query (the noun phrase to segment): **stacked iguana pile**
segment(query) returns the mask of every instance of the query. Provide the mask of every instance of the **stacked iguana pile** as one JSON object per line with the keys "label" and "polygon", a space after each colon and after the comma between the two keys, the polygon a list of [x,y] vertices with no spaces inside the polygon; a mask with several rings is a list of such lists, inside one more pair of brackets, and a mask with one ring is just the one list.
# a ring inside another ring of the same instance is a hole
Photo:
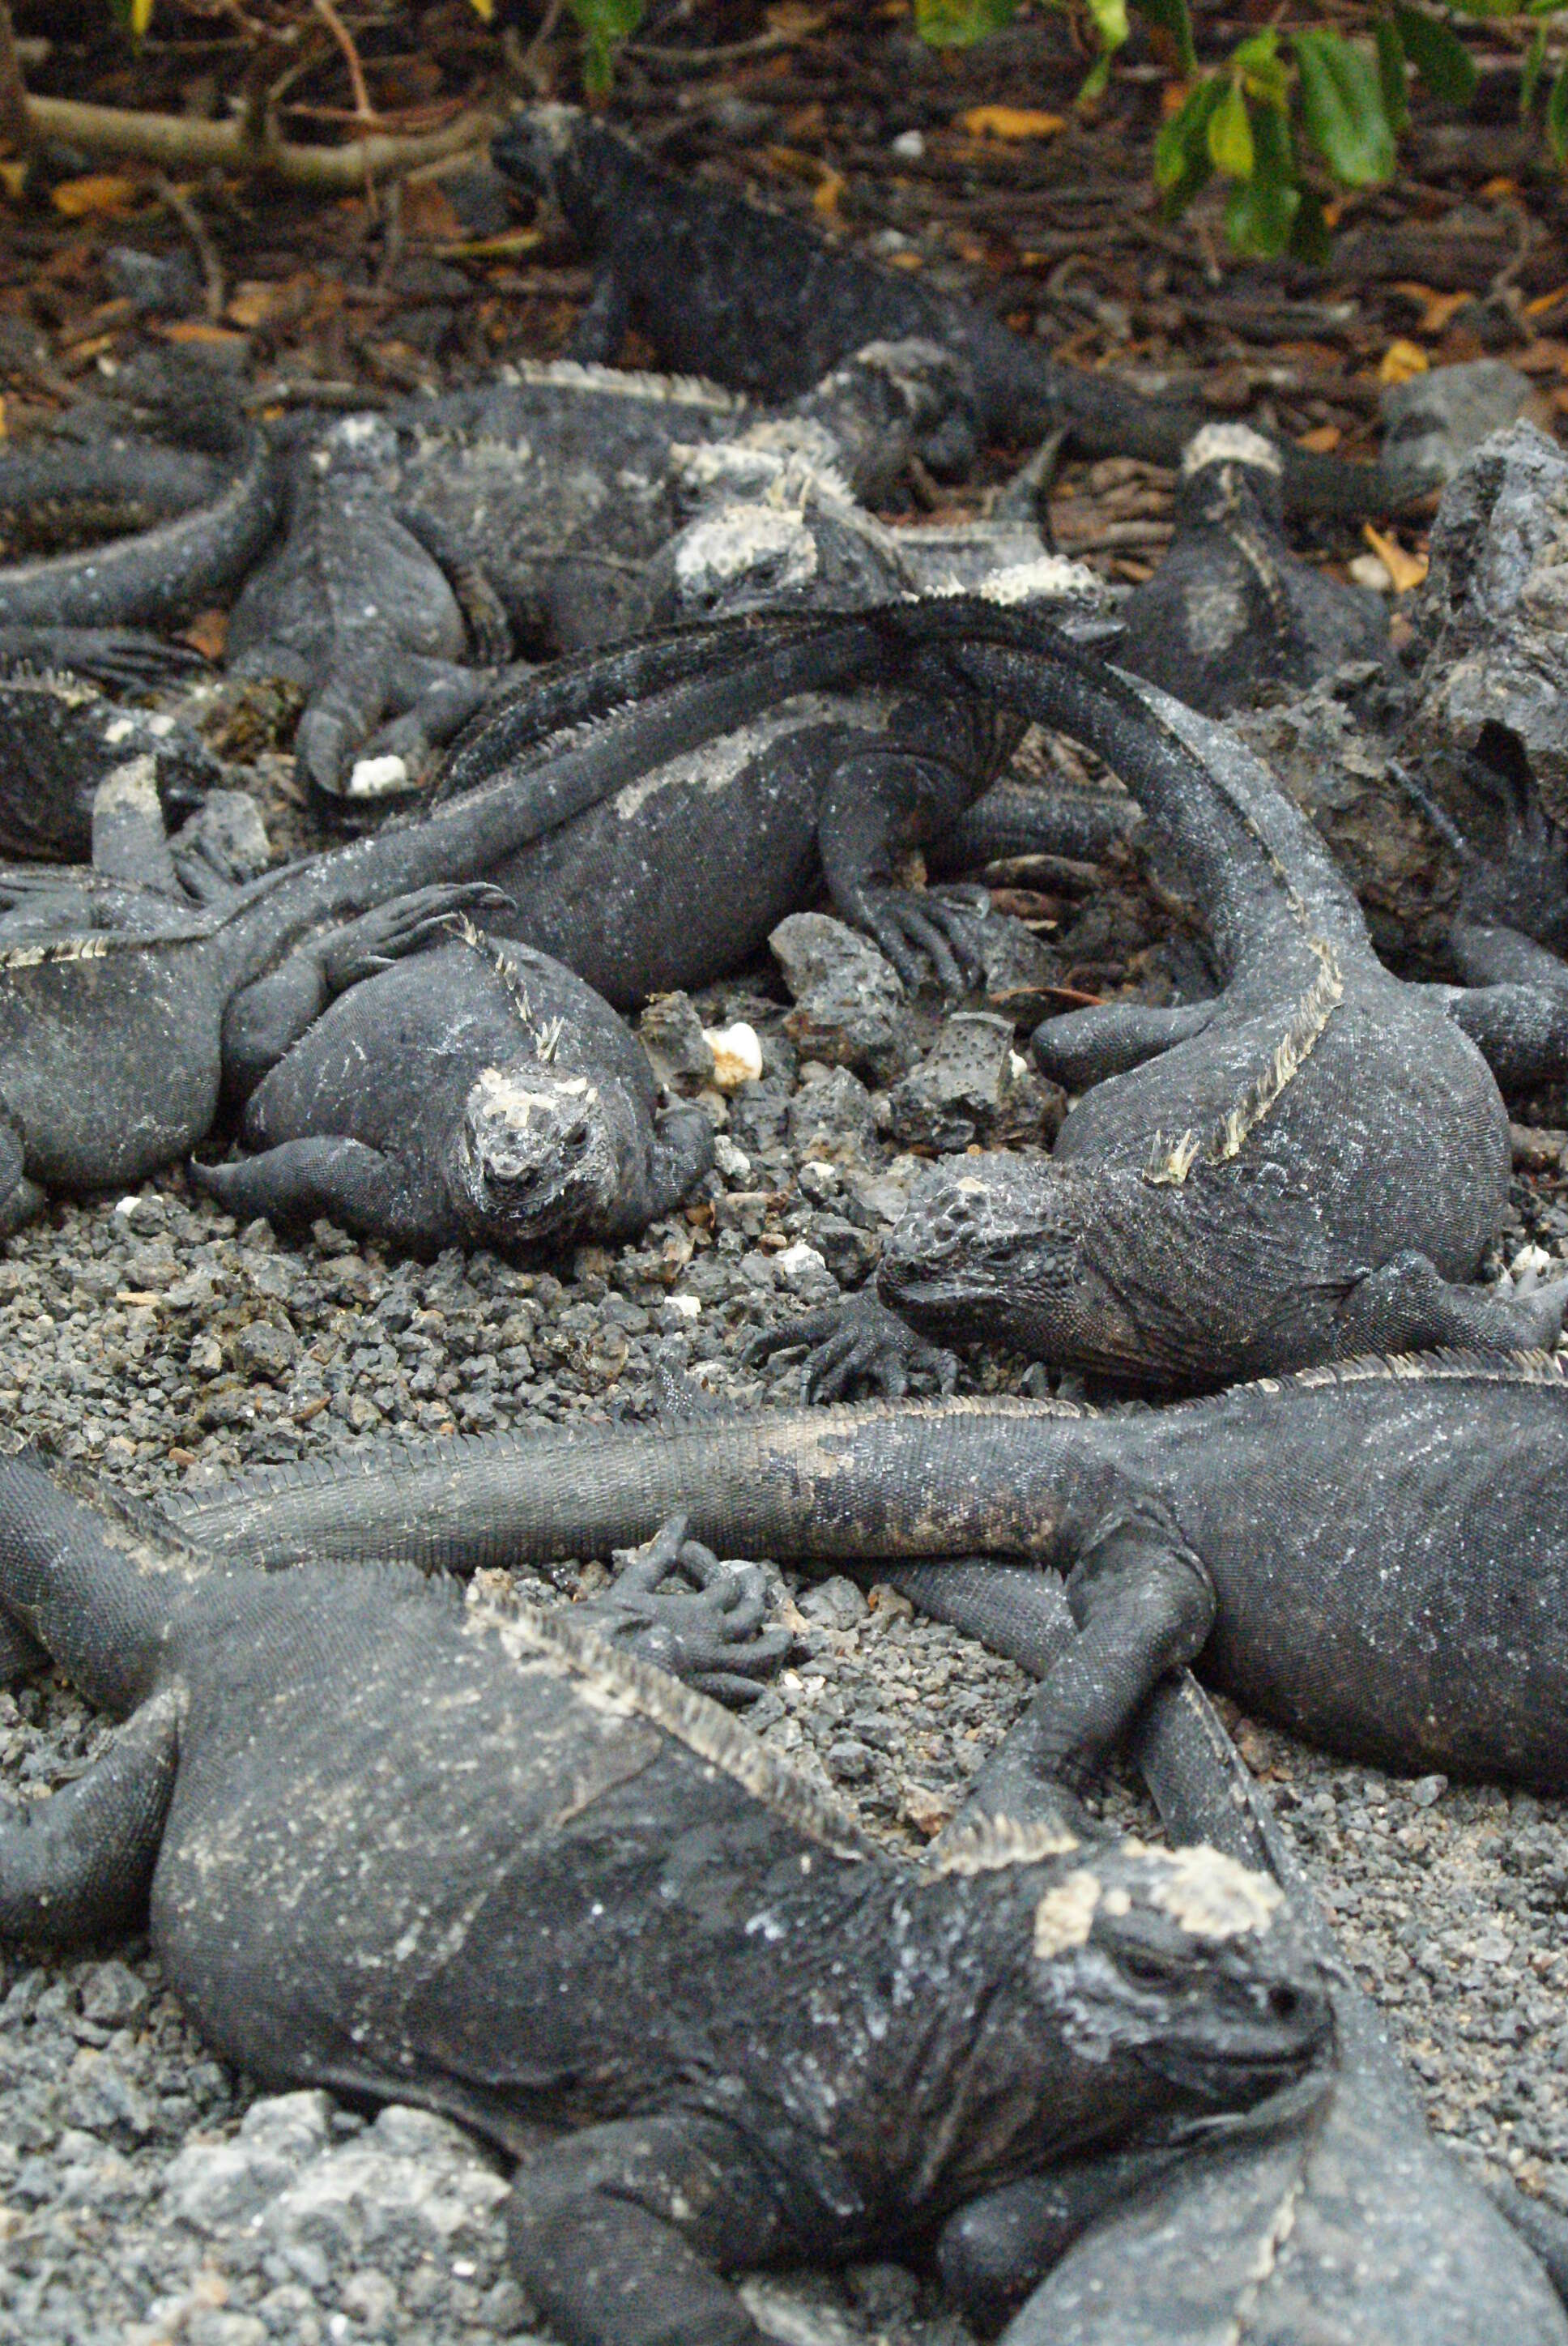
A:
{"label": "stacked iguana pile", "polygon": [[[173,446],[114,432],[0,469],[0,516],[29,558],[3,574],[9,846],[0,886],[0,1229],[158,1174],[122,1210],[173,1239],[130,1253],[90,1205],[24,1236],[1,1298],[68,1245],[81,1282],[0,1355],[18,1434],[0,1459],[0,1675],[58,1667],[122,1729],[0,1829],[0,1932],[49,1948],[141,1929],[209,2047],[300,2104],[423,2104],[504,2157],[514,2300],[485,2300],[496,2334],[537,2312],[569,2346],[756,2346],[796,2333],[755,2268],[905,2259],[978,2331],[1022,2346],[1257,2334],[1288,2346],[1565,2346],[1568,2226],[1505,2181],[1495,2202],[1437,2146],[1189,1663],[1248,1714],[1361,1769],[1495,1783],[1548,1805],[1565,1793],[1563,1271],[1541,1255],[1499,1278],[1516,1150],[1561,1166],[1568,1143],[1511,1131],[1508,1108],[1568,1073],[1551,625],[1567,467],[1529,425],[1486,444],[1448,492],[1420,678],[1360,601],[1291,550],[1288,505],[1361,510],[1381,480],[1170,415],[1054,365],[979,313],[654,168],[596,122],[540,107],[499,142],[501,168],[555,199],[596,269],[577,359],[378,413],[257,425],[219,397]],[[1184,461],[1170,557],[1119,613],[1040,533],[1041,459],[969,527],[896,525],[870,509],[902,475],[1045,427]],[[1332,795],[1315,825],[1215,712],[1329,680],[1388,760],[1388,803],[1453,860],[1452,971],[1343,875]],[[270,677],[303,704],[294,750],[317,806],[405,793],[461,736],[413,812],[268,867],[251,801],[179,714],[104,698],[169,680],[150,627],[232,592],[220,725]],[[993,1704],[941,1800],[911,1793],[911,1721],[874,1707],[804,1729],[843,1646],[766,1685],[815,1628],[871,1618],[920,1608],[1040,1681],[1006,1735]],[[237,2151],[227,2201],[199,2146],[184,2183],[257,2334],[313,2320],[320,2252],[245,2250],[254,2161]],[[883,1388],[860,1407],[748,1413],[744,1369],[806,1345],[809,1398]],[[1141,1768],[1176,1850],[1126,1838],[1105,1772],[1119,1753]],[[733,387],[610,369],[625,327]],[[616,1386],[671,1425],[538,1428]],[[107,1458],[163,1486],[159,1509],[117,1499],[73,1461]],[[1502,796],[1503,837],[1473,845],[1454,784]],[[332,2315],[392,2324],[372,2271]],[[260,1469],[170,1491],[168,1464]],[[767,941],[795,1001],[756,991]],[[117,1349],[85,1366],[97,1297]],[[791,1749],[865,1797],[859,1821]],[[983,860],[990,889],[930,884]]]}

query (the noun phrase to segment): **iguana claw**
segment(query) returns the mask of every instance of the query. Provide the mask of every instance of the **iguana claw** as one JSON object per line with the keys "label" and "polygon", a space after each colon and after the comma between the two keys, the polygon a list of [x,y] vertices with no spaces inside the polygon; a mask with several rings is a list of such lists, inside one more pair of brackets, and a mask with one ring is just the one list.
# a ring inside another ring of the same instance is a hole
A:
{"label": "iguana claw", "polygon": [[866,1384],[890,1400],[905,1396],[914,1377],[931,1378],[944,1395],[955,1390],[958,1364],[955,1354],[930,1344],[873,1295],[862,1294],[762,1331],[749,1341],[740,1355],[744,1365],[755,1365],[780,1350],[804,1345],[809,1348],[802,1376],[803,1395],[809,1402],[825,1404],[841,1400],[858,1384]]}
{"label": "iguana claw", "polygon": [[[652,1540],[635,1549],[614,1552],[618,1572],[614,1586],[583,1606],[604,1634],[646,1660],[728,1705],[747,1704],[758,1698],[761,1680],[780,1664],[791,1640],[787,1629],[761,1629],[768,1605],[767,1579],[757,1565],[742,1561],[720,1561],[709,1548],[687,1537],[689,1517],[683,1514],[668,1520]],[[677,1572],[695,1586],[666,1586]]]}

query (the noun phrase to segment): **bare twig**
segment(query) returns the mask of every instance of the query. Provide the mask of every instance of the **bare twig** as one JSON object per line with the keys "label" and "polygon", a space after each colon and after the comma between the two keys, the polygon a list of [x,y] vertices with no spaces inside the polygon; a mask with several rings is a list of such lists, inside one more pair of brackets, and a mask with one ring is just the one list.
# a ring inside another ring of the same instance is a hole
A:
{"label": "bare twig", "polygon": [[161,172],[156,178],[159,199],[183,228],[197,255],[204,280],[204,304],[208,319],[216,323],[222,316],[227,296],[223,269],[199,211],[188,197]]}
{"label": "bare twig", "polygon": [[365,123],[376,119],[357,48],[331,0],[312,0],[313,6],[342,54],[351,86],[356,118]]}
{"label": "bare twig", "polygon": [[222,122],[127,110],[62,98],[29,97],[25,102],[32,135],[57,138],[97,156],[144,161],[167,169],[263,171],[295,186],[328,192],[356,193],[372,181],[441,160],[479,142],[500,124],[486,109],[464,113],[440,130],[418,137],[373,136],[337,148],[301,147],[282,141],[271,128],[254,136],[254,126],[239,117]]}
{"label": "bare twig", "polygon": [[502,28],[502,50],[509,76],[517,87],[527,90],[536,98],[551,96],[555,78],[545,61],[551,41],[560,23],[565,0],[550,0],[542,21],[524,46],[519,40],[515,26],[506,26]]}

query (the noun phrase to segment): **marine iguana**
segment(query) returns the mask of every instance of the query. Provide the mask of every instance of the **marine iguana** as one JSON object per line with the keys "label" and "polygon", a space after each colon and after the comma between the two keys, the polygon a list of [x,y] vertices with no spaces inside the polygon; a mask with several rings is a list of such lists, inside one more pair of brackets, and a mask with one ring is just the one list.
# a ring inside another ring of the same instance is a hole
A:
{"label": "marine iguana", "polygon": [[349,787],[349,763],[387,712],[402,719],[394,778],[401,788],[421,779],[434,744],[451,738],[481,707],[497,668],[512,651],[508,624],[481,572],[449,546],[434,526],[395,506],[382,482],[396,462],[396,435],[378,417],[356,414],[343,419],[293,460],[287,529],[276,549],[250,574],[232,610],[225,650],[227,666],[239,676],[280,677],[308,695],[295,741],[298,766],[310,785],[333,798]]}
{"label": "marine iguana", "polygon": [[856,350],[786,406],[770,412],[699,379],[672,378],[563,361],[517,362],[502,382],[437,398],[411,398],[384,419],[398,434],[395,467],[384,478],[402,507],[433,524],[484,570],[524,648],[537,655],[589,648],[631,633],[649,621],[645,569],[705,493],[704,457],[773,465],[786,460],[840,483],[849,497],[875,501],[906,468],[915,441],[953,409],[960,394],[956,362],[929,342],[896,342]]}
{"label": "marine iguana", "polygon": [[[535,758],[502,766],[494,781],[406,823],[268,873],[209,910],[84,933],[76,929],[0,952],[0,1229],[37,1209],[46,1184],[80,1192],[134,1178],[186,1154],[209,1129],[219,1096],[222,1022],[232,999],[315,929],[415,892],[480,880],[537,832],[568,820],[640,767],[652,767],[798,690],[864,682],[880,675],[889,658],[882,638],[854,617],[782,613],[750,617],[647,639],[599,658],[590,684],[578,677],[542,695],[553,724],[578,696],[614,712],[583,737],[533,724],[525,702],[508,709],[506,740],[533,737]],[[148,856],[164,852],[149,774],[142,833]]]}
{"label": "marine iguana", "polygon": [[794,2260],[839,2261],[929,2238],[956,2207],[1061,2155],[1246,2106],[1299,2075],[1327,2037],[1328,2000],[1274,1882],[1207,1850],[1169,1853],[993,1822],[952,1843],[934,1875],[867,1844],[849,1818],[717,1707],[560,1615],[472,1607],[406,1571],[263,1573],[217,1565],[68,1472],[25,1453],[0,1464],[0,1610],[127,1726],[86,1777],[0,1829],[0,1932],[70,1943],[146,1915],[167,1978],[212,2045],[262,2081],[433,2106],[522,2157],[508,2211],[512,2257],[527,2292],[571,2346],[761,2346],[762,2336],[719,2271]]}
{"label": "marine iguana", "polygon": [[560,963],[441,913],[410,928],[393,906],[307,944],[234,1003],[225,1027],[226,1076],[249,1087],[243,1137],[253,1154],[234,1163],[191,1163],[192,1178],[239,1217],[308,1222],[323,1213],[357,1234],[431,1254],[446,1246],[488,1246],[500,1251],[573,1240],[631,1239],[679,1203],[714,1159],[714,1127],[701,1108],[679,1106],[658,1117],[657,1083],[642,1045],[592,989]]}
{"label": "marine iguana", "polygon": [[[983,2336],[1016,2311],[1007,2346],[1167,2346],[1172,2335],[1268,2338],[1275,2346],[1468,2346],[1487,2336],[1562,2346],[1568,2330],[1550,2281],[1528,2248],[1536,2245],[1554,2262],[1562,2250],[1556,2222],[1544,2239],[1534,2204],[1513,2188],[1495,2205],[1441,2144],[1434,2142],[1379,2011],[1357,1986],[1272,1811],[1191,1676],[1182,1671],[1156,1689],[1134,1741],[1138,1762],[1175,1842],[1207,1841],[1280,1881],[1324,1969],[1335,2014],[1335,2048],[1328,2076],[1268,2104],[1220,2142],[1075,2161],[970,2204],[945,2227],[937,2255],[944,2281]],[[920,1566],[893,1578],[917,1599],[937,1591],[936,1611],[970,1627],[974,1595],[1003,1577],[1015,1587],[1006,1606],[982,1606],[991,1639],[1033,1671],[1073,1627],[1061,1596],[1035,1574]],[[940,1600],[951,1582],[963,1590],[956,1606]],[[983,1770],[971,1797],[983,1799]]]}
{"label": "marine iguana", "polygon": [[933,1356],[901,1323],[944,1342],[980,1333],[1064,1366],[1153,1386],[1190,1388],[1380,1348],[1550,1343],[1558,1332],[1568,1287],[1523,1293],[1471,1284],[1502,1223],[1510,1163],[1506,1111],[1483,1051],[1511,1065],[1514,1002],[1485,991],[1461,998],[1398,981],[1373,955],[1359,907],[1315,831],[1226,729],[1060,642],[1042,619],[956,598],[887,608],[880,619],[906,641],[943,642],[931,690],[954,671],[1004,707],[1068,731],[1102,756],[1174,842],[1207,913],[1224,988],[1214,998],[1168,1008],[1119,1002],[1048,1021],[1033,1037],[1040,1069],[1083,1096],[1063,1124],[1052,1159],[972,1158],[916,1196],[884,1247],[877,1293],[759,1337],[755,1353],[800,1341],[820,1347],[808,1364],[809,1390],[832,1399],[858,1374],[894,1380]]}
{"label": "marine iguana", "polygon": [[[486,874],[517,908],[493,924],[566,963],[616,1007],[631,1007],[651,993],[708,984],[760,948],[774,926],[809,896],[820,875],[841,917],[871,934],[909,986],[920,984],[928,961],[944,988],[962,992],[977,974],[969,910],[940,895],[900,885],[898,866],[908,849],[939,842],[998,776],[1023,729],[962,684],[932,697],[887,688],[788,701],[658,770],[646,770],[571,822],[558,826]],[[809,607],[825,592],[854,604],[909,586],[919,572],[903,537],[798,480],[800,503],[725,505],[673,542],[664,576],[680,614]],[[1001,598],[1038,599],[1091,643],[1105,634],[1094,580],[1077,566],[1047,557],[999,570],[986,591]],[[457,752],[437,787],[437,801],[447,801],[512,752],[513,721],[505,699]]]}
{"label": "marine iguana", "polygon": [[1174,508],[1175,536],[1153,577],[1135,589],[1119,612],[1125,631],[1116,654],[1119,664],[1207,715],[1252,704],[1267,688],[1300,688],[1347,661],[1381,658],[1389,647],[1383,598],[1367,590],[1340,584],[1295,556],[1282,534],[1279,451],[1249,427],[1207,425],[1184,449]]}
{"label": "marine iguana", "polygon": [[[426,780],[431,752],[474,713],[515,639],[535,653],[601,645],[663,617],[649,601],[649,564],[704,492],[700,456],[723,451],[769,478],[786,462],[837,484],[842,495],[883,484],[906,464],[914,433],[951,404],[956,367],[947,352],[914,342],[862,350],[789,409],[770,415],[708,384],[558,362],[523,362],[505,380],[465,393],[408,401],[385,415],[351,414],[293,454],[290,520],[280,546],[250,577],[234,611],[225,656],[239,674],[285,676],[311,695],[298,740],[305,778],[330,799],[412,790]],[[377,730],[385,709],[402,713]]]}
{"label": "marine iguana", "polygon": [[222,783],[224,770],[192,729],[168,715],[116,705],[81,678],[66,674],[22,672],[0,673],[0,853],[71,861],[91,852],[93,802],[99,785],[112,770],[142,754],[152,758],[165,804],[188,811],[207,790]]}
{"label": "marine iguana", "polygon": [[[625,137],[572,107],[551,104],[524,107],[492,145],[499,170],[556,205],[595,270],[595,290],[574,334],[573,355],[600,362],[613,359],[629,325],[651,342],[664,365],[705,372],[758,397],[778,400],[803,390],[850,352],[874,338],[922,337],[958,353],[970,372],[975,432],[982,440],[1037,441],[1064,425],[1076,446],[1091,454],[1125,454],[1174,465],[1202,415],[1144,399],[1100,375],[1060,365],[981,309],[825,242],[802,225],[710,187],[681,181],[646,159]],[[1285,499],[1292,505],[1348,515],[1387,509],[1377,467],[1353,465],[1281,444]],[[959,453],[950,431],[945,453]]]}
{"label": "marine iguana", "polygon": [[1062,1570],[1079,1638],[1045,1677],[1035,1703],[1041,1760],[1066,1781],[1092,1778],[1164,1671],[1201,1655],[1202,1673],[1246,1708],[1335,1752],[1400,1771],[1502,1779],[1556,1791],[1568,1782],[1568,1382],[1549,1357],[1435,1356],[1355,1362],[1257,1382],[1154,1413],[997,1398],[872,1403],[657,1431],[590,1430],[398,1445],[246,1476],[211,1494],[173,1494],[164,1506],[182,1535],[238,1564],[393,1557],[450,1571],[589,1554],[646,1537],[676,1509],[689,1509],[692,1534],[720,1551],[855,1562],[984,1552]]}

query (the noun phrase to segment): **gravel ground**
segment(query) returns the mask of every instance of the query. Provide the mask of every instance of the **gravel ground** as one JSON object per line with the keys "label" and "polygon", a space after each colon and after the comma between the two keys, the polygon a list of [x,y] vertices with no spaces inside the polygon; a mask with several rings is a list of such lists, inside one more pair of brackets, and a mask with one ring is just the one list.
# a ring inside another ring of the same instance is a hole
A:
{"label": "gravel ground", "polygon": [[[952,1082],[906,1071],[939,1032],[930,1006],[891,1007],[879,1035],[843,1046],[871,1081],[801,1053],[833,1047],[827,1014],[794,1011],[771,967],[698,999],[701,1025],[748,1021],[761,1036],[764,1076],[721,1105],[720,1165],[687,1209],[616,1253],[590,1246],[545,1270],[450,1254],[429,1265],[389,1260],[322,1223],[302,1247],[217,1212],[173,1174],[125,1199],[57,1208],[0,1260],[0,1416],[141,1493],[380,1440],[398,1426],[425,1433],[654,1413],[661,1369],[682,1368],[716,1394],[753,1405],[794,1397],[795,1362],[745,1372],[734,1355],[755,1329],[861,1282],[921,1158],[905,1146],[911,1133],[962,1148],[967,1133],[1049,1136],[1054,1107],[989,1025],[946,1030],[940,1054],[969,1053]],[[0,2339],[86,2346],[260,2346],[264,2339],[473,2342],[529,2333],[529,2312],[503,2264],[497,2168],[472,2138],[425,2114],[392,2108],[369,2123],[317,2093],[264,2098],[204,2051],[140,1941],[76,1961],[15,1956],[0,1968]],[[1362,1984],[1388,2008],[1441,2133],[1470,2156],[1501,2161],[1568,2210],[1567,1822],[1562,1804],[1340,1767],[1269,1730],[1232,1719],[1312,1872]],[[786,1669],[750,1715],[769,1741],[838,1785],[874,1831],[912,1846],[937,1830],[1024,1698],[1022,1674],[891,1596],[787,1576],[779,1595],[796,1637]],[[1044,947],[1003,923],[997,948],[1034,954],[1034,982],[1129,983],[1163,1000],[1195,964],[1181,909],[1122,856],[1102,887],[1025,903]],[[969,2334],[914,2276],[881,2264],[834,2278],[755,2285],[755,2308],[799,2346],[961,2346]],[[0,1698],[0,1767],[13,1798],[42,1798],[88,1765],[107,1730],[48,1671]],[[1568,1253],[1560,1132],[1523,1132],[1505,1259],[1529,1242]],[[972,1354],[960,1389],[1049,1388],[1020,1362]],[[558,1602],[603,1584],[603,1559],[562,1565],[547,1591]],[[1130,1788],[1106,1792],[1109,1812],[1154,1830]]]}

